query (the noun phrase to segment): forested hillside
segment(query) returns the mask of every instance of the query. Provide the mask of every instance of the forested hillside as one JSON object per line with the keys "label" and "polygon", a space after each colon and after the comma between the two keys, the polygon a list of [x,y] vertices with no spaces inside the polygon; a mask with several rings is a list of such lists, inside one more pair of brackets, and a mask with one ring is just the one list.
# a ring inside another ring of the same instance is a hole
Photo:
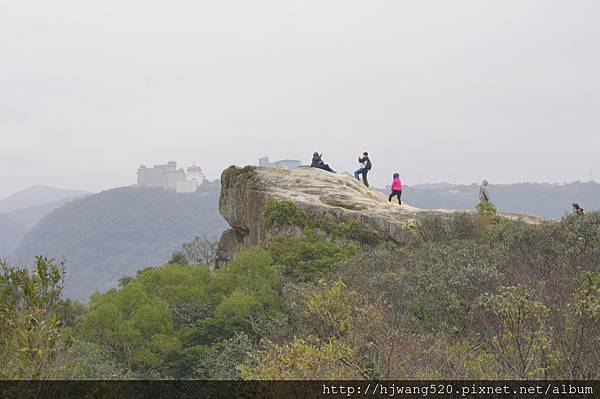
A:
{"label": "forested hillside", "polygon": [[178,194],[160,189],[136,188],[121,188],[107,191],[70,202],[43,218],[37,226],[28,233],[11,259],[20,263],[31,263],[34,256],[42,254],[58,260],[65,259],[67,272],[65,292],[66,297],[86,300],[91,292],[115,287],[120,277],[145,267],[159,265],[167,261],[173,252],[184,242],[199,236],[217,237],[226,226],[218,211],[219,183],[204,184],[195,194]]}
{"label": "forested hillside", "polygon": [[18,247],[26,233],[32,228],[45,216],[55,209],[59,208],[71,200],[90,194],[83,191],[66,190],[45,186],[38,185],[30,187],[0,199],[0,258],[7,258]]}
{"label": "forested hillside", "polygon": [[[33,295],[37,290],[2,289],[30,283],[22,277],[15,279],[5,270],[0,286],[8,316],[24,321],[57,315],[62,322],[60,329],[42,330],[39,324],[30,326],[30,334],[43,331],[52,338],[21,343],[18,323],[3,331],[0,358],[6,365],[3,377],[80,378],[341,379],[600,379],[600,214],[571,216],[557,223],[527,224],[483,214],[454,214],[450,219],[432,215],[407,228],[411,238],[404,244],[392,244],[358,221],[328,222],[311,216],[287,201],[269,201],[262,213],[271,237],[267,243],[243,250],[226,268],[211,271],[204,265],[181,265],[173,263],[140,271],[135,278],[122,279],[119,288],[93,295],[88,308],[69,302],[44,301],[48,309],[10,306],[12,295]],[[59,284],[60,272],[40,258],[33,286],[52,287]],[[22,345],[34,346],[27,358],[14,349]],[[45,288],[38,291],[45,299],[56,292]]]}
{"label": "forested hillside", "polygon": [[5,258],[18,246],[26,231],[24,227],[15,222],[5,214],[0,213],[0,259]]}
{"label": "forested hillside", "polygon": [[78,196],[61,199],[40,205],[17,209],[6,213],[6,215],[14,221],[28,230],[32,229],[42,219],[53,211],[63,206],[67,203],[76,199],[84,197],[90,194],[83,194]]}

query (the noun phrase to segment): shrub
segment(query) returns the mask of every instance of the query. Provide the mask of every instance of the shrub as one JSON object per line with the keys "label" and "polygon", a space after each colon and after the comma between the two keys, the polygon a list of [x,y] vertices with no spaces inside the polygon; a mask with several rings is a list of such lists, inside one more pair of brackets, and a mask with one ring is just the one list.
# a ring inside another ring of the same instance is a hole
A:
{"label": "shrub", "polygon": [[375,245],[383,240],[382,234],[373,228],[362,222],[357,220],[353,220],[341,222],[332,221],[317,217],[299,209],[292,201],[269,198],[262,212],[262,219],[266,228],[270,230],[288,227],[304,228],[306,230],[320,230],[335,239],[340,238],[350,240],[369,245]]}
{"label": "shrub", "polygon": [[65,356],[73,341],[61,325],[61,297],[64,279],[64,268],[62,264],[56,265],[54,261],[41,257],[36,257],[36,263],[33,271],[11,267],[1,260],[0,263],[0,379],[47,379],[58,378],[68,366]]}
{"label": "shrub", "polygon": [[381,233],[370,226],[358,220],[350,220],[339,223],[331,223],[328,225],[323,226],[327,233],[334,238],[341,238],[346,239],[367,245],[375,245],[383,241],[384,237]]}
{"label": "shrub", "polygon": [[600,377],[600,370],[598,366],[600,362],[600,308],[600,272],[584,272],[578,278],[577,287],[568,306],[562,312],[561,322],[556,334],[558,357],[560,368],[559,376],[574,379],[596,379]]}
{"label": "shrub", "polygon": [[288,200],[278,200],[273,198],[269,198],[264,207],[262,213],[262,219],[264,224],[267,229],[272,229],[282,227],[305,227],[308,218],[305,212],[299,210],[293,202]]}
{"label": "shrub", "polygon": [[481,201],[476,207],[477,210],[480,215],[494,216],[497,214],[497,210],[493,204],[494,203],[492,203],[488,201]]}
{"label": "shrub", "polygon": [[360,373],[348,363],[348,358],[353,356],[354,351],[346,344],[335,339],[324,342],[314,339],[306,340],[299,338],[295,338],[292,342],[279,345],[268,340],[262,341],[262,349],[250,355],[249,359],[238,367],[243,378],[253,380],[283,380],[287,379],[298,380],[318,379],[322,380],[329,379],[357,379],[362,377]]}
{"label": "shrub", "polygon": [[312,230],[304,230],[303,236],[293,237],[278,237],[274,238],[271,244],[270,251],[275,264],[282,265],[286,273],[294,278],[302,280],[311,280],[327,276],[337,262],[351,258],[358,251],[357,245],[343,243],[339,244],[329,240],[324,236]]}
{"label": "shrub", "polygon": [[506,372],[508,376],[515,378],[530,379],[535,378],[540,379],[546,377],[546,370],[548,366],[548,349],[550,345],[550,338],[547,332],[549,309],[542,303],[534,298],[533,292],[521,286],[501,287],[497,294],[484,294],[481,298],[479,303],[486,312],[481,319],[491,335],[488,341],[488,346]]}
{"label": "shrub", "polygon": [[473,220],[473,224],[474,232],[478,235],[483,235],[488,233],[493,224],[492,223],[492,219],[489,215],[476,214]]}
{"label": "shrub", "polygon": [[449,225],[451,233],[455,238],[462,239],[473,238],[475,231],[471,216],[466,213],[454,213],[451,218]]}
{"label": "shrub", "polygon": [[433,216],[428,216],[422,219],[419,223],[417,227],[417,234],[423,241],[430,242],[430,241],[437,242],[441,241],[447,238],[449,233],[448,224],[446,220],[440,216],[435,215]]}
{"label": "shrub", "polygon": [[196,377],[202,379],[235,380],[241,379],[241,375],[239,370],[236,366],[242,363],[246,360],[248,354],[252,349],[252,344],[249,337],[245,333],[241,332],[235,334],[232,338],[226,339],[214,345],[204,354],[200,357],[200,361],[195,370]]}

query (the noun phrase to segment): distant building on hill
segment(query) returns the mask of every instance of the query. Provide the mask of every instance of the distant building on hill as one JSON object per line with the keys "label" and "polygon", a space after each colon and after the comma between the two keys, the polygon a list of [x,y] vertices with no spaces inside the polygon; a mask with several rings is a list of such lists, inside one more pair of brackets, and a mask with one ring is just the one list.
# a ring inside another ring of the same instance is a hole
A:
{"label": "distant building on hill", "polygon": [[169,163],[156,165],[150,168],[142,165],[138,168],[137,175],[137,187],[159,187],[168,190],[176,191],[178,193],[188,193],[195,192],[199,185],[203,184],[206,179],[201,168],[194,164],[186,170],[177,167],[177,163],[174,161],[167,162]]}
{"label": "distant building on hill", "polygon": [[301,165],[301,161],[297,160],[292,160],[288,159],[270,162],[269,157],[266,156],[259,159],[259,166],[266,167],[276,168],[295,169]]}

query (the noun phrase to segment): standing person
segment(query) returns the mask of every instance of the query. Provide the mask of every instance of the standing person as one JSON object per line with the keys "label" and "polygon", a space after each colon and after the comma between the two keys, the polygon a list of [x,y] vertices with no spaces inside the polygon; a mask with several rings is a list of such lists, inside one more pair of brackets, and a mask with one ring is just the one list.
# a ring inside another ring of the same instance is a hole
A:
{"label": "standing person", "polygon": [[583,208],[580,207],[578,203],[573,203],[572,205],[573,209],[573,213],[576,215],[582,215],[585,213]]}
{"label": "standing person", "polygon": [[367,176],[368,172],[372,169],[372,164],[369,157],[367,152],[364,152],[361,157],[358,158],[358,160],[361,165],[361,167],[357,170],[354,173],[355,178],[360,181],[359,175],[362,175],[364,185],[368,187],[369,187]]}
{"label": "standing person", "polygon": [[490,199],[489,194],[487,190],[488,182],[487,180],[483,180],[479,190],[479,194],[480,202],[483,203],[489,203]]}
{"label": "standing person", "polygon": [[402,205],[401,199],[402,191],[402,184],[399,175],[399,173],[394,173],[393,176],[393,180],[391,188],[391,194],[389,195],[389,199],[390,203],[392,199],[395,196],[397,196],[399,204],[400,205]]}
{"label": "standing person", "polygon": [[329,172],[335,173],[335,171],[327,164],[322,160],[322,154],[317,153],[319,152],[314,152],[313,155],[311,163],[311,167],[313,167],[325,170]]}

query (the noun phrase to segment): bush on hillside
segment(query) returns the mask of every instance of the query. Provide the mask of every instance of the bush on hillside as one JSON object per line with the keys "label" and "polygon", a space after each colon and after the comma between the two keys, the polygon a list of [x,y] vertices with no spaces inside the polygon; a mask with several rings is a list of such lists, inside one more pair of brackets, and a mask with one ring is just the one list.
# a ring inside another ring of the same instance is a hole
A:
{"label": "bush on hillside", "polygon": [[42,257],[37,257],[33,271],[11,267],[1,260],[0,263],[0,334],[0,379],[16,380],[23,379],[38,379],[42,380],[60,378],[65,369],[70,367],[66,354],[72,343],[71,336],[62,328],[59,312],[64,276],[63,265]]}
{"label": "bush on hillside", "polygon": [[267,229],[271,229],[285,227],[304,227],[307,223],[308,215],[304,212],[298,209],[292,201],[284,200],[278,200],[273,198],[269,198],[266,203],[262,211],[262,219],[264,224]]}
{"label": "bush on hillside", "polygon": [[326,277],[336,263],[351,258],[358,250],[358,246],[351,244],[339,244],[329,240],[323,235],[311,230],[305,230],[301,236],[293,237],[275,237],[272,241],[270,248],[270,252],[274,260],[275,264],[283,266],[285,273],[293,278],[301,280],[311,280]]}
{"label": "bush on hillside", "polygon": [[477,212],[481,215],[489,216],[491,217],[496,215],[497,214],[497,210],[493,203],[492,203],[488,201],[482,201],[476,205]]}
{"label": "bush on hillside", "polygon": [[384,238],[381,233],[370,226],[358,220],[342,221],[336,221],[319,218],[300,209],[291,201],[287,200],[278,200],[273,198],[269,198],[264,207],[262,213],[262,219],[267,229],[274,231],[279,229],[290,228],[313,230],[317,230],[326,233],[331,239],[342,239],[349,240],[368,245],[374,245],[381,242]]}

